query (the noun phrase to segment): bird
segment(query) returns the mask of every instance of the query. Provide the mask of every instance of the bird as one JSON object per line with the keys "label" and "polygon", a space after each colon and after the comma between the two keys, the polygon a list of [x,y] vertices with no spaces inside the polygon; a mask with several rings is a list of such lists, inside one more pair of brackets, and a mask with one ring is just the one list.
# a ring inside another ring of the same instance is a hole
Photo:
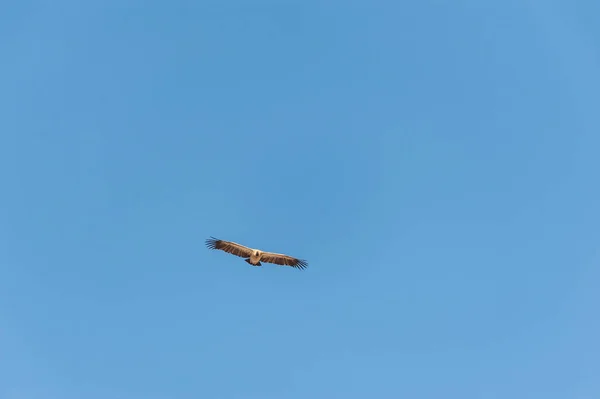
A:
{"label": "bird", "polygon": [[211,236],[210,238],[206,240],[206,246],[210,249],[214,249],[221,250],[234,255],[245,258],[246,262],[253,266],[262,266],[261,262],[270,263],[279,265],[290,266],[299,269],[304,269],[308,267],[308,264],[306,260],[300,259],[283,254],[264,251],[257,249],[250,248],[234,242],[221,240]]}

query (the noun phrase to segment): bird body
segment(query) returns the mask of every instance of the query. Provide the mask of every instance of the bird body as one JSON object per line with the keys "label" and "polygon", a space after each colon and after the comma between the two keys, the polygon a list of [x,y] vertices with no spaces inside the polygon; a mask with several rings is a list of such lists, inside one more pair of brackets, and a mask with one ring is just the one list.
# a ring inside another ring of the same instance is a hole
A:
{"label": "bird body", "polygon": [[253,265],[259,266],[261,265],[260,261],[262,253],[260,252],[262,251],[254,250],[253,251],[253,252],[249,259],[248,258],[248,263],[252,264]]}
{"label": "bird body", "polygon": [[296,258],[283,254],[264,251],[247,247],[237,243],[218,239],[212,237],[206,240],[206,246],[210,249],[218,249],[237,256],[245,258],[245,261],[251,265],[256,266],[262,266],[262,262],[294,267],[294,268],[303,269],[307,267],[308,263],[304,260]]}

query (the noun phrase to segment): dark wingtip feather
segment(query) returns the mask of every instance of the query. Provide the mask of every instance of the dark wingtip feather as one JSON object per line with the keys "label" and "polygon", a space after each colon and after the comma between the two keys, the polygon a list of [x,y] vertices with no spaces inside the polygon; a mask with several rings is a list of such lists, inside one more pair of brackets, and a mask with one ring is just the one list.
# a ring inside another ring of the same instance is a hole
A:
{"label": "dark wingtip feather", "polygon": [[308,263],[306,260],[298,259],[296,263],[292,266],[301,270],[305,269],[308,267]]}
{"label": "dark wingtip feather", "polygon": [[217,243],[221,240],[216,239],[216,238],[211,236],[210,238],[205,241],[206,245],[209,249],[216,249]]}

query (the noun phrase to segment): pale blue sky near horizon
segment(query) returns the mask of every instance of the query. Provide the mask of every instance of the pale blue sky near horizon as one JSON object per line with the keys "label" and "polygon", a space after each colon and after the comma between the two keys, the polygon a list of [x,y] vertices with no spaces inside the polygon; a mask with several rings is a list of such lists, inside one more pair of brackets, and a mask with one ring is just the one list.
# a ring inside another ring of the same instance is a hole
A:
{"label": "pale blue sky near horizon", "polygon": [[[600,397],[599,245],[600,241],[600,28],[596,22],[600,3],[586,0],[360,2],[274,1],[243,2],[31,0],[0,6],[0,179],[0,399],[348,398],[589,399]],[[240,258],[204,248],[209,235],[300,257],[310,262],[306,271],[276,266],[250,267]]]}

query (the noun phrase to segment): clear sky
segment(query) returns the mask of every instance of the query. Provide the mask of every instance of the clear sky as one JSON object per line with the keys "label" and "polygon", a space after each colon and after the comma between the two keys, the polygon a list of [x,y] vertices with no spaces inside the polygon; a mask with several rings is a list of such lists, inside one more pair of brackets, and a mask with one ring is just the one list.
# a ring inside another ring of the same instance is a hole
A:
{"label": "clear sky", "polygon": [[[43,1],[29,0],[0,6],[0,37],[0,399],[143,399],[250,398],[583,399],[600,398],[600,155],[600,2],[543,0],[370,2],[312,1]],[[205,248],[204,240],[211,236],[308,259],[308,270],[275,266],[251,267],[240,258]]]}

